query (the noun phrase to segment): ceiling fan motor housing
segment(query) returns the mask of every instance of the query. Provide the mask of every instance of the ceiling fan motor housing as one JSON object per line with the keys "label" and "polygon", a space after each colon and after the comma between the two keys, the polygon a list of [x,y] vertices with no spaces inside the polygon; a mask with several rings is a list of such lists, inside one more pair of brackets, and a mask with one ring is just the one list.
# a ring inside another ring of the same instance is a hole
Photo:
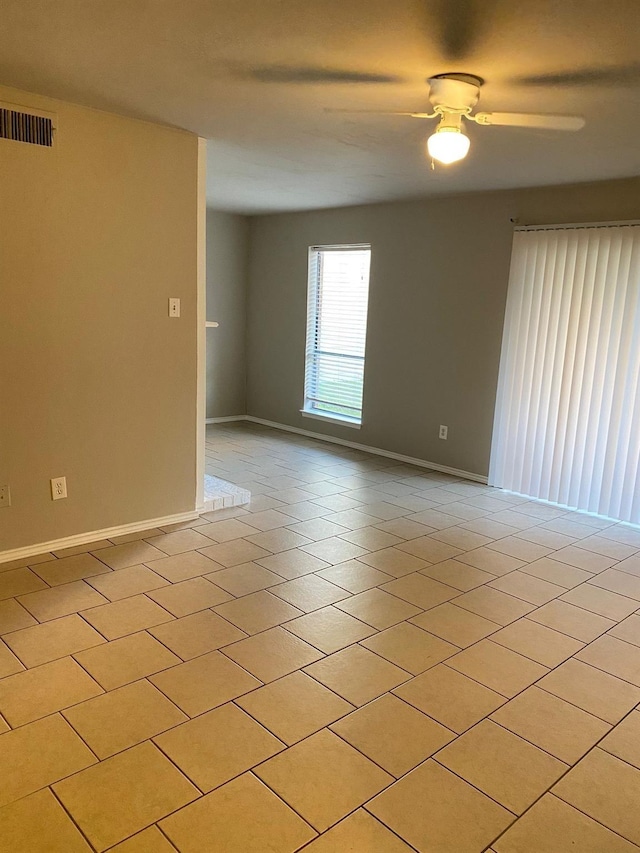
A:
{"label": "ceiling fan motor housing", "polygon": [[481,79],[470,75],[458,75],[454,76],[444,75],[439,75],[428,80],[430,86],[429,99],[434,108],[441,107],[463,112],[471,110],[478,101],[480,93]]}

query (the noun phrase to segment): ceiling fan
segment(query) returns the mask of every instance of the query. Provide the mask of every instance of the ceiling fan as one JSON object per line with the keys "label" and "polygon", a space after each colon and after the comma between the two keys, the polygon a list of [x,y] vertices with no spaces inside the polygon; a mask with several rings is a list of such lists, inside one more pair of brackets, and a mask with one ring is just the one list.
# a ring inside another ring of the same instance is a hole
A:
{"label": "ceiling fan", "polygon": [[[472,112],[478,101],[483,80],[475,75],[460,73],[449,73],[432,76],[429,80],[429,99],[433,108],[433,112],[381,111],[357,111],[387,115],[406,116],[418,119],[439,119],[437,128],[427,141],[428,153],[432,159],[444,164],[449,164],[463,159],[469,151],[470,141],[463,129],[463,120],[471,121],[482,126],[505,126],[567,131],[577,131],[584,127],[585,121],[582,117],[574,116],[500,112]],[[332,112],[355,112],[352,110],[328,110]]]}

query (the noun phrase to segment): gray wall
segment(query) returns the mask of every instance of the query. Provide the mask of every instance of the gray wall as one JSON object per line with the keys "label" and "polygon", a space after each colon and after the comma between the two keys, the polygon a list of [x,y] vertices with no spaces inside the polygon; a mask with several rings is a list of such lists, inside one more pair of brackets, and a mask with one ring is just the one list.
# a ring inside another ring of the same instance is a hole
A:
{"label": "gray wall", "polygon": [[206,417],[211,418],[246,414],[246,307],[249,240],[249,220],[241,216],[209,210],[207,212],[207,319],[220,322],[219,328],[207,330],[207,394]]}
{"label": "gray wall", "polygon": [[[640,178],[583,185],[489,193],[302,213],[265,216],[252,218],[247,331],[247,411],[251,415],[480,474],[487,475],[513,226],[510,217],[527,224],[633,219],[640,215]],[[307,252],[309,245],[371,242],[372,253],[362,429],[356,430],[302,417],[306,310]],[[438,424],[449,425],[449,440],[438,440]]]}
{"label": "gray wall", "polygon": [[[11,486],[12,506],[0,509],[0,552],[70,536],[193,510],[196,502],[197,427],[196,414],[198,235],[198,139],[193,135],[0,87],[0,100],[57,113],[55,146],[50,150],[12,141],[0,142],[0,483]],[[50,477],[67,476],[68,499],[51,501]],[[168,318],[168,297],[181,298],[181,319]]]}

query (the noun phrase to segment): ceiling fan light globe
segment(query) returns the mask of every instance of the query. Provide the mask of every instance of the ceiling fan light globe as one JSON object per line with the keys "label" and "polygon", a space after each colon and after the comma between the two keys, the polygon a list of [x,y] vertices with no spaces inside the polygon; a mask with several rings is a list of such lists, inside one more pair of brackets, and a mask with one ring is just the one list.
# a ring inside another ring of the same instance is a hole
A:
{"label": "ceiling fan light globe", "polygon": [[470,138],[457,128],[441,127],[428,138],[427,143],[427,148],[429,156],[435,160],[443,164],[450,164],[463,159],[467,156],[470,145]]}

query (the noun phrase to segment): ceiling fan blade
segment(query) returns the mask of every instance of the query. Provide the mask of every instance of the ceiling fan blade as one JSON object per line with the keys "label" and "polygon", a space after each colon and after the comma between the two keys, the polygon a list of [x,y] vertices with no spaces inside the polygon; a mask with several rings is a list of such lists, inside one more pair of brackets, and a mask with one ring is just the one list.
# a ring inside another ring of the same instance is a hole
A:
{"label": "ceiling fan blade", "polygon": [[493,112],[489,113],[477,113],[473,118],[478,124],[488,126],[506,126],[568,131],[576,131],[582,129],[585,124],[584,118],[575,116],[550,115],[503,112]]}
{"label": "ceiling fan blade", "polygon": [[617,86],[637,84],[640,80],[640,63],[632,63],[627,65],[597,67],[573,71],[566,71],[516,78],[513,82],[519,85],[534,87],[555,86]]}
{"label": "ceiling fan blade", "polygon": [[400,82],[399,78],[390,75],[376,74],[341,69],[304,66],[264,65],[242,70],[238,76],[265,83],[306,84],[379,84]]}
{"label": "ceiling fan blade", "polygon": [[426,113],[406,111],[393,111],[385,110],[363,109],[331,108],[325,108],[324,111],[330,113],[363,114],[390,116],[402,116],[423,119],[430,119],[436,117],[436,113]]}

